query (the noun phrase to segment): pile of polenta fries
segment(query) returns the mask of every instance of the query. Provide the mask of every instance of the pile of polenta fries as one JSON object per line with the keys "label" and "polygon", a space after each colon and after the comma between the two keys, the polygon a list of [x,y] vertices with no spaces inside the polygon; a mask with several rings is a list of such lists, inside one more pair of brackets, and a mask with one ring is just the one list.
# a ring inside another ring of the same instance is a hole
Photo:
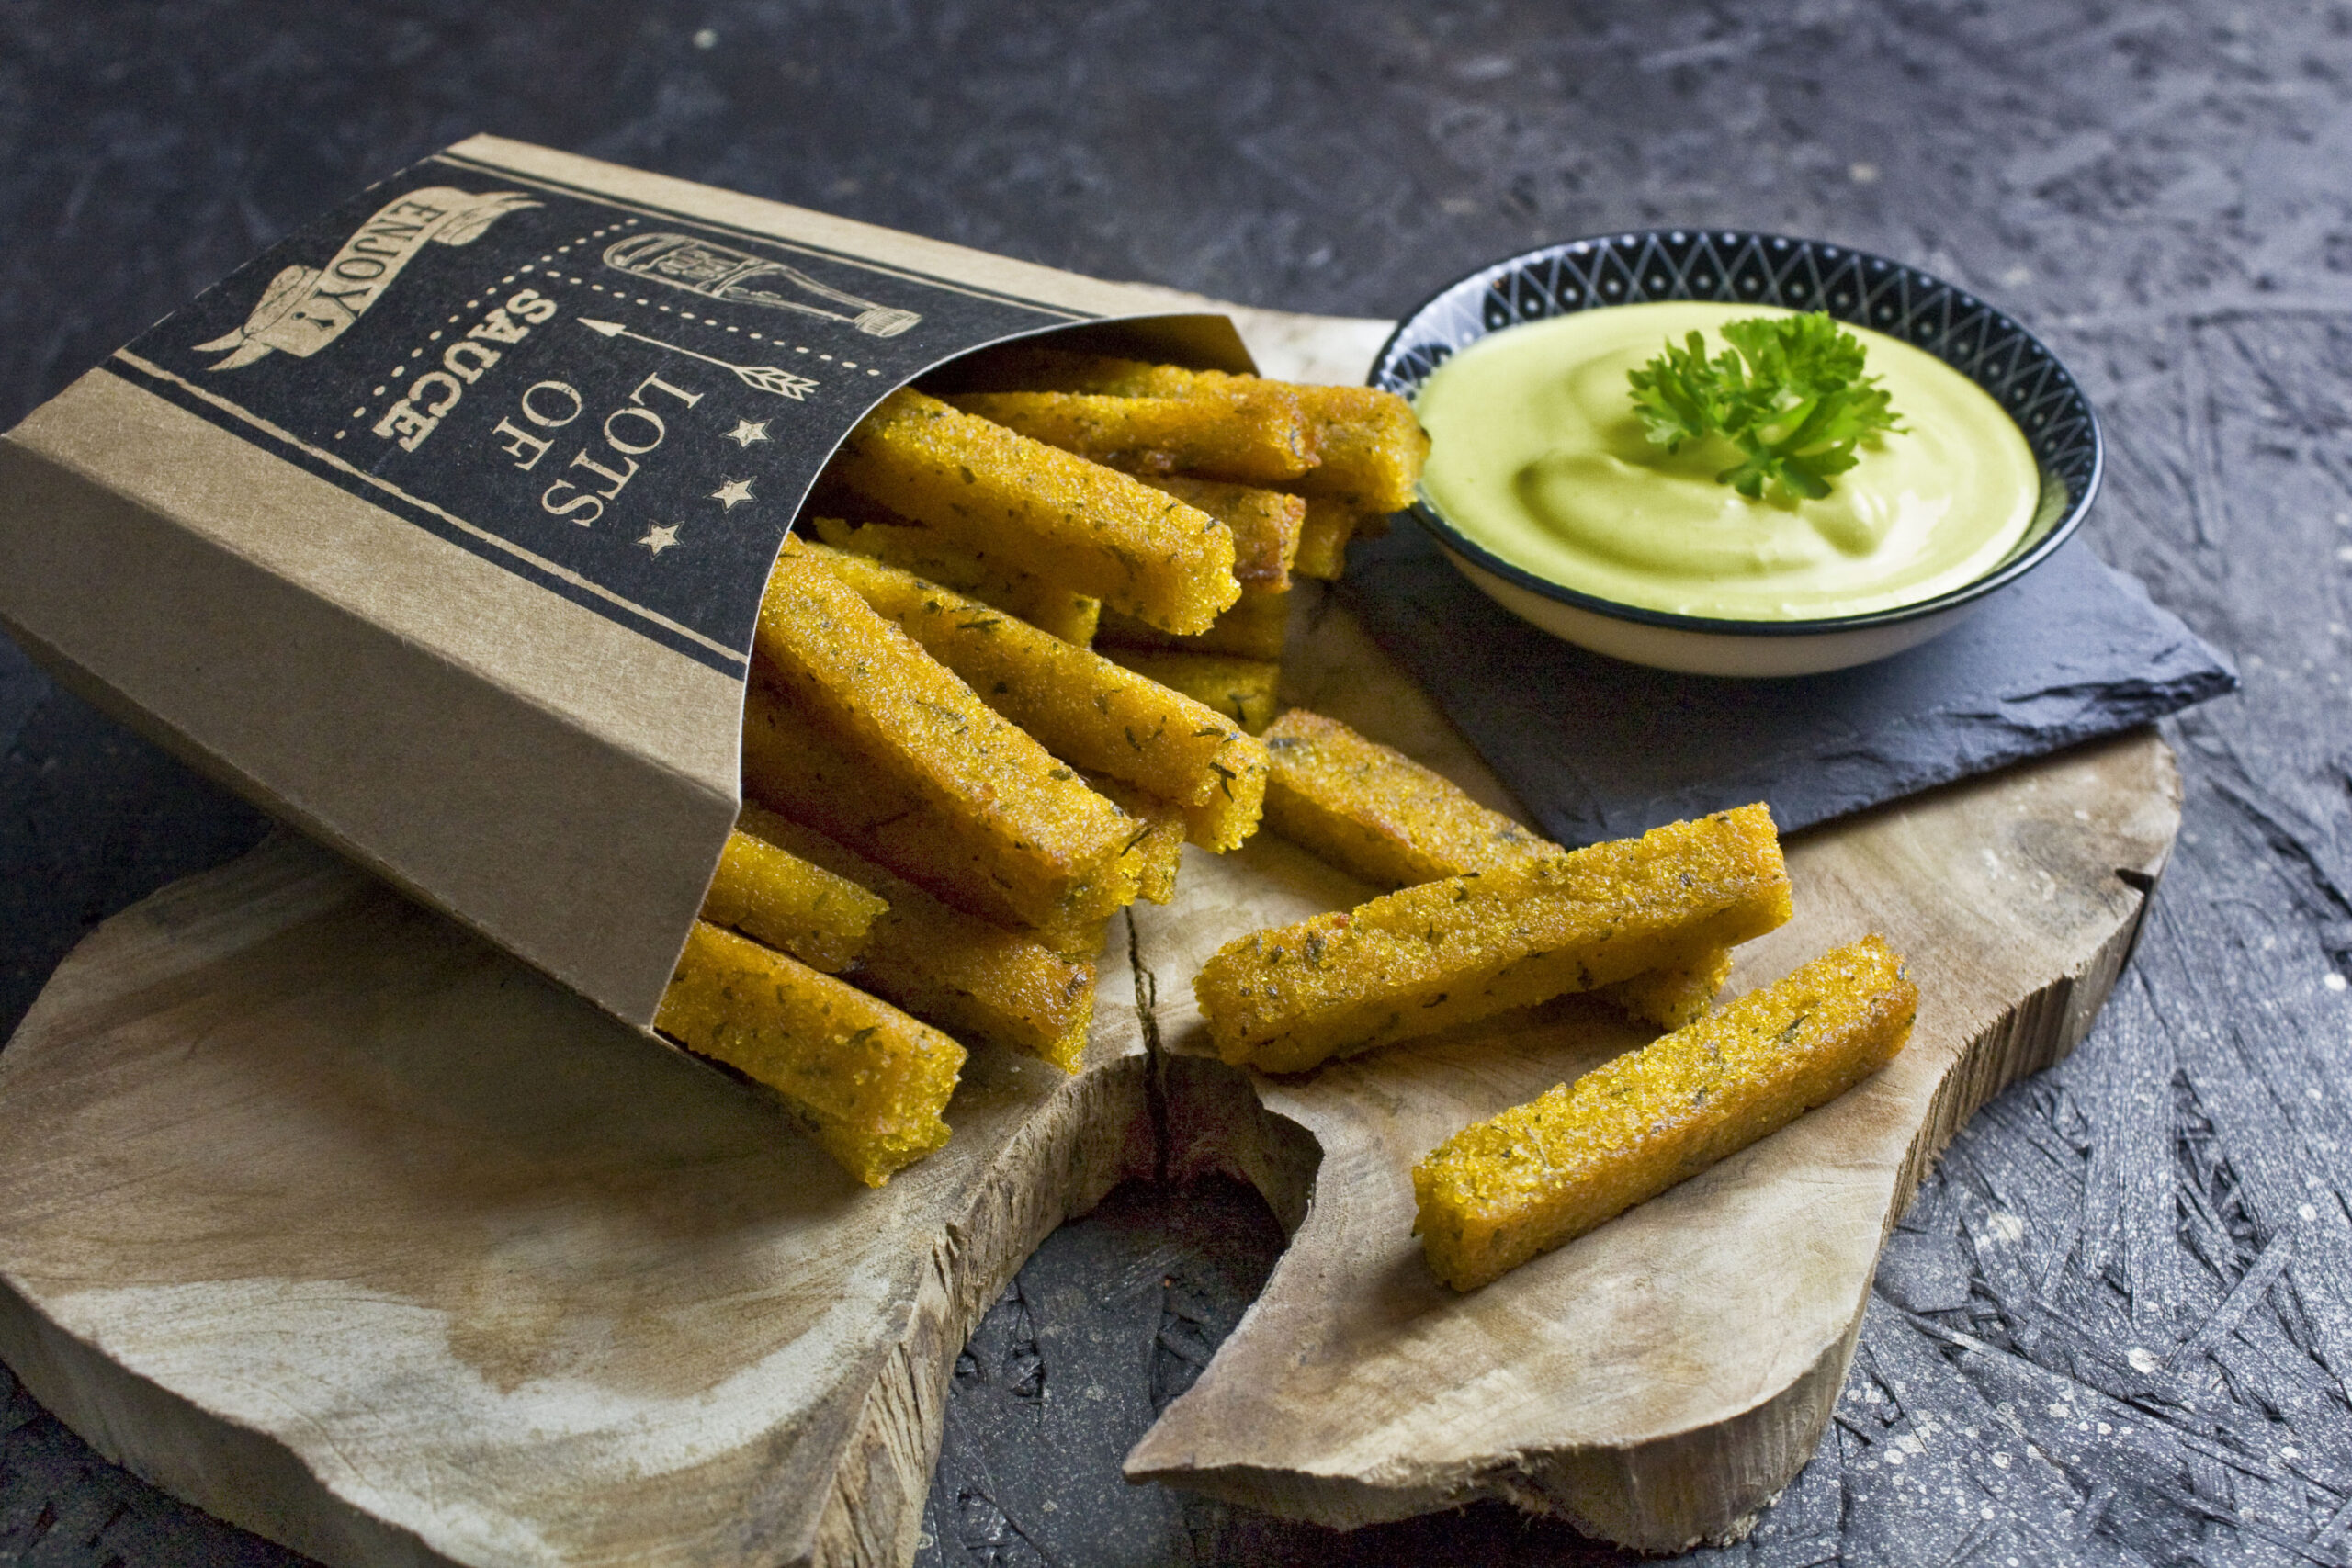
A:
{"label": "pile of polenta fries", "polygon": [[1899,959],[1874,935],[1838,949],[1716,1011],[1708,1010],[1732,969],[1731,947],[1781,925],[1792,914],[1790,881],[1770,812],[1758,804],[1568,852],[1474,801],[1447,779],[1324,716],[1293,709],[1265,732],[1272,764],[1264,808],[1269,826],[1343,869],[1396,891],[1353,908],[1238,939],[1212,956],[1193,983],[1206,1023],[1224,1060],[1282,1073],[1463,1025],[1569,993],[1592,993],[1670,1032],[1534,1100],[1461,1130],[1414,1168],[1418,1230],[1433,1273],[1458,1291],[1479,1286],[1653,1197],[1841,1094],[1893,1058],[1906,1043],[1919,998]]}
{"label": "pile of polenta fries", "polygon": [[1266,824],[1344,870],[1392,891],[1355,908],[1228,942],[1193,981],[1209,1034],[1227,1062],[1283,1074],[1583,991],[1671,1032],[1577,1081],[1456,1134],[1413,1171],[1426,1256],[1447,1284],[1473,1289],[1668,1188],[1854,1085],[1903,1048],[1918,999],[1896,956],[1870,936],[1712,1013],[1737,945],[1790,919],[1791,887],[1770,814],[1758,805],[1572,852],[1543,840],[1405,756],[1305,709],[1274,716],[1291,576],[1339,576],[1348,541],[1409,503],[1428,442],[1401,399],[1366,389],[1306,386],[1034,347],[1002,350],[959,366],[952,388],[893,393],[845,441],[777,561],[760,615],[741,745],[746,801],[656,1021],[666,1033],[771,1089],[851,1173],[873,1186],[948,1141],[944,1111],[970,1043],[1020,1051],[1073,1071],[1083,1055],[1106,924],[1133,900],[1172,898],[1183,844],[1230,852]]}
{"label": "pile of polenta fries", "polygon": [[966,362],[944,399],[909,389],[888,397],[844,442],[779,558],[761,611],[742,736],[744,809],[656,1019],[663,1032],[771,1089],[849,1171],[874,1186],[948,1140],[944,1112],[969,1044],[1008,1047],[1074,1070],[1085,1047],[1106,923],[1129,902],[1172,897],[1182,843],[1231,851],[1258,829],[1270,765],[1257,731],[1272,717],[1292,573],[1338,576],[1348,539],[1410,502],[1427,441],[1403,400],[1369,389],[1309,385],[1023,347]]}

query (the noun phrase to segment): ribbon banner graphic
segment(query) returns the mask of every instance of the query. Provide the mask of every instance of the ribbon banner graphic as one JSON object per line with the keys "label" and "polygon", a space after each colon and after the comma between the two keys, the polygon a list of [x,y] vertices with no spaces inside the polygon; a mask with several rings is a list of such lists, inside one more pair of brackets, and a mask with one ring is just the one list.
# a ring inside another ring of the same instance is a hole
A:
{"label": "ribbon banner graphic", "polygon": [[334,343],[385,293],[405,265],[430,243],[461,246],[472,243],[506,212],[541,205],[519,192],[502,191],[476,194],[440,186],[418,189],[378,209],[322,267],[288,265],[275,276],[242,327],[196,347],[198,353],[226,352],[226,357],[209,367],[216,373],[249,365],[279,349],[305,358]]}
{"label": "ribbon banner graphic", "polygon": [[[803,230],[831,235],[828,220],[630,179],[630,190],[689,202],[684,211],[447,155],[399,173],[303,225],[109,359],[108,372],[318,480],[733,680],[744,679],[764,583],[803,496],[835,447],[875,402],[935,365],[978,346],[1088,319],[1081,313],[811,243]],[[373,520],[349,537],[355,560],[379,547]],[[775,231],[718,221],[724,215],[758,220]]]}

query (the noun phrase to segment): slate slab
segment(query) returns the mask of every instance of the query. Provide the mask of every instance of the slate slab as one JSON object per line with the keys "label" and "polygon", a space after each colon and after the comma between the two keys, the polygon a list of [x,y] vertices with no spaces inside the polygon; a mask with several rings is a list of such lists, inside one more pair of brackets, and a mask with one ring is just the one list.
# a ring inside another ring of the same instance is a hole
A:
{"label": "slate slab", "polygon": [[1563,643],[1502,610],[1462,578],[1420,529],[1402,521],[1385,537],[1354,545],[1341,592],[1349,606],[1430,693],[1549,836],[1570,846],[1639,833],[1657,825],[1762,799],[1786,832],[2146,723],[2236,688],[2235,670],[2130,577],[2107,566],[2080,542],[2069,546],[1952,631],[1892,660],[1822,675],[1760,681],[1684,675],[1628,664]]}

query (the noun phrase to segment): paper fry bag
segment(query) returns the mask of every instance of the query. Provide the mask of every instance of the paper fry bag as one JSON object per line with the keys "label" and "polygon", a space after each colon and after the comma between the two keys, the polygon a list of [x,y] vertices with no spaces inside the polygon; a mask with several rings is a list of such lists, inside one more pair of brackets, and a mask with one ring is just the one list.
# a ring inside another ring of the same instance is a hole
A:
{"label": "paper fry bag", "polygon": [[1092,345],[1247,370],[1239,338],[1223,317],[1170,314],[1167,298],[503,140],[479,136],[394,176],[307,227],[151,330],[0,438],[0,625],[70,686],[252,798],[636,1024],[649,1024],[739,805],[738,747],[749,650],[763,583],[809,485],[842,438],[879,399],[933,366],[989,343],[1080,327]]}

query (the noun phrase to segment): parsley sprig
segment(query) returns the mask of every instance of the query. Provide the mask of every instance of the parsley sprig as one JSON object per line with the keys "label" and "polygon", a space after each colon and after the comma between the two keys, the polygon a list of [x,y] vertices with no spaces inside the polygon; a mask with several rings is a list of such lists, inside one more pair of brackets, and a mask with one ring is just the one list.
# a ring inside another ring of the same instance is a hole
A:
{"label": "parsley sprig", "polygon": [[1679,348],[1670,342],[1645,367],[1629,372],[1633,400],[1650,440],[1674,453],[1686,442],[1719,434],[1744,454],[1744,460],[1716,475],[1744,496],[1760,498],[1769,485],[1778,493],[1815,500],[1829,494],[1829,478],[1854,467],[1859,441],[1878,432],[1904,432],[1878,377],[1863,374],[1864,348],[1824,311],[1778,318],[1761,317],[1725,323],[1719,332],[1731,347],[1710,360],[1701,333],[1693,331]]}

